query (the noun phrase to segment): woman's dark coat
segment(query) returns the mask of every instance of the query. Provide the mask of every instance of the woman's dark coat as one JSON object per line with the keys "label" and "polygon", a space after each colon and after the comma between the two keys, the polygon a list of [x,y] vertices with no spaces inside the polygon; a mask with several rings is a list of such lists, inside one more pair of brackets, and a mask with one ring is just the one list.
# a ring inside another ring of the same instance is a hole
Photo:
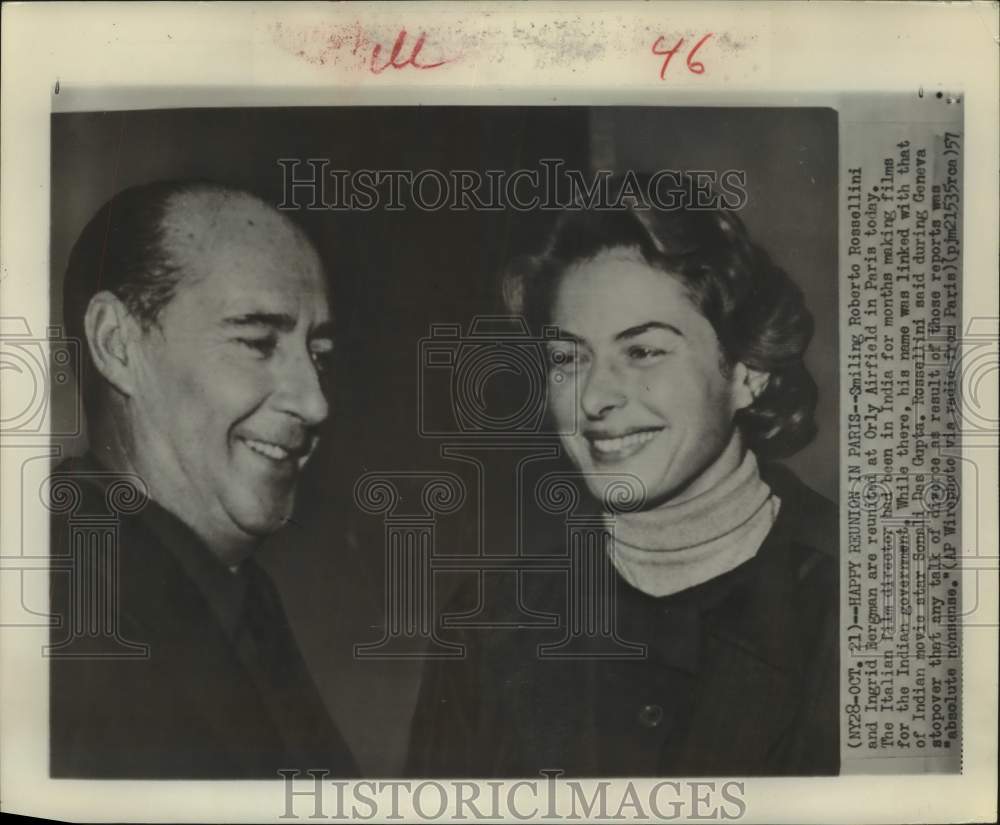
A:
{"label": "woman's dark coat", "polygon": [[[408,774],[415,776],[537,776],[540,770],[557,769],[571,776],[834,775],[839,769],[838,524],[836,506],[801,483],[785,467],[764,466],[762,475],[782,501],[778,519],[754,559],[703,585],[661,599],[648,596],[617,579],[618,634],[623,640],[646,644],[646,657],[630,661],[541,658],[538,645],[559,640],[566,631],[530,629],[468,630],[457,639],[468,646],[466,659],[429,662],[413,722]],[[523,575],[525,608],[565,615],[566,575],[533,573]],[[475,594],[463,607],[475,607]]]}

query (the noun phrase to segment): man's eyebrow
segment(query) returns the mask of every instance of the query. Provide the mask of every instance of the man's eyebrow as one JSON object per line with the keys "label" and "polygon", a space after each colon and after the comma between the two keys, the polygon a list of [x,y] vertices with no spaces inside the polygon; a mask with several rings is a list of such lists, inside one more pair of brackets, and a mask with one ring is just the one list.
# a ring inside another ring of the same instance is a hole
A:
{"label": "man's eyebrow", "polygon": [[657,321],[650,321],[626,329],[620,332],[615,335],[615,340],[621,341],[637,337],[642,334],[651,329],[662,329],[680,337],[684,337],[682,332],[674,326],[669,324]]}
{"label": "man's eyebrow", "polygon": [[229,326],[240,327],[269,327],[281,332],[287,332],[293,330],[296,325],[296,319],[287,313],[251,312],[240,315],[223,318],[223,323]]}
{"label": "man's eyebrow", "polygon": [[[251,312],[240,315],[223,318],[223,323],[229,326],[240,328],[249,327],[266,327],[281,332],[290,332],[296,327],[296,318],[286,313],[258,312]],[[334,326],[332,320],[325,320],[316,325],[309,333],[309,339],[332,339],[334,335]]]}

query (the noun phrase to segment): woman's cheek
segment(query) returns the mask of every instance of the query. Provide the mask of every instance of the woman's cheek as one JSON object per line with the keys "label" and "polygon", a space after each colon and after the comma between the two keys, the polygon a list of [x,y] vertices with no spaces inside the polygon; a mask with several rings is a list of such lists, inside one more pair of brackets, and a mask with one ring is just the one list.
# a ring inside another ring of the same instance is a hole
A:
{"label": "woman's cheek", "polygon": [[549,381],[549,402],[553,417],[559,433],[571,433],[577,428],[574,426],[576,418],[577,400],[575,389],[572,381],[563,376],[563,381]]}
{"label": "woman's cheek", "polygon": [[670,408],[677,405],[679,395],[686,391],[683,387],[683,378],[676,369],[672,369],[669,364],[664,363],[643,372],[636,386],[636,391],[644,399],[646,406],[653,408],[655,412],[666,414]]}

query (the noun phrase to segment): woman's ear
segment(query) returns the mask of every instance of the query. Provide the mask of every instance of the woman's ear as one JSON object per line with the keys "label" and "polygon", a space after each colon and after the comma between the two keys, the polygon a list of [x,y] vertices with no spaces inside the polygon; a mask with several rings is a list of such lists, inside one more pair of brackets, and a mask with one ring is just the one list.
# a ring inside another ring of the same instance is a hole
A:
{"label": "woman's ear", "polygon": [[765,390],[770,380],[770,374],[750,367],[742,363],[736,363],[733,377],[735,392],[734,412],[751,406]]}
{"label": "woman's ear", "polygon": [[130,358],[130,336],[134,323],[130,313],[122,301],[110,291],[102,291],[92,297],[86,311],[84,319],[84,330],[92,360],[103,377],[113,386],[125,395],[131,395],[134,387]]}

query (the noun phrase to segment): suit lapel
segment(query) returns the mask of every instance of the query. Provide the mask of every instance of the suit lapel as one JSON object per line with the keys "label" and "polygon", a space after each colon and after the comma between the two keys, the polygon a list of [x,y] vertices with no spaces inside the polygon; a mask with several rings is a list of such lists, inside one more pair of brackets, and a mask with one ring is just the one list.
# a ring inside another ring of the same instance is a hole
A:
{"label": "suit lapel", "polygon": [[184,706],[186,716],[199,716],[206,741],[216,743],[219,759],[231,758],[235,765],[274,760],[274,754],[282,750],[282,741],[266,705],[204,596],[162,544],[144,525],[133,523],[123,541],[121,588],[123,604],[144,632],[150,646],[150,690],[158,694],[163,702]]}

